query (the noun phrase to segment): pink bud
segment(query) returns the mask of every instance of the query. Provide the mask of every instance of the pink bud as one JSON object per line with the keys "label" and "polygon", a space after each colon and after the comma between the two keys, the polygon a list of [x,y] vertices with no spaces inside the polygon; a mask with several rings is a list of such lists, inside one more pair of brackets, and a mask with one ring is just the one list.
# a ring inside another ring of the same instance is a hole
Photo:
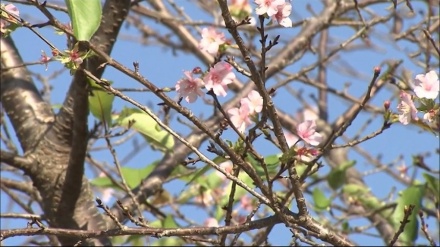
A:
{"label": "pink bud", "polygon": [[199,67],[195,67],[192,71],[193,74],[201,74],[202,72],[201,68]]}
{"label": "pink bud", "polygon": [[379,74],[381,72],[381,68],[378,66],[377,65],[374,69],[374,73],[377,74]]}
{"label": "pink bud", "polygon": [[390,106],[391,102],[389,100],[386,100],[386,102],[385,100],[383,105],[386,111],[387,110],[391,107]]}

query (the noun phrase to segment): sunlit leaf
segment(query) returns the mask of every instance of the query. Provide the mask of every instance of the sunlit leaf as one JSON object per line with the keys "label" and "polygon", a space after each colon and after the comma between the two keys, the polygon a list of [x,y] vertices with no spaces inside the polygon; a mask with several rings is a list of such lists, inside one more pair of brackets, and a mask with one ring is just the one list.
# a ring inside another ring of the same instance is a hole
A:
{"label": "sunlit leaf", "polygon": [[332,169],[328,176],[327,180],[330,187],[335,190],[339,189],[346,181],[346,176],[345,174],[347,169],[355,165],[356,161],[349,161],[340,165],[336,168]]}
{"label": "sunlit leaf", "polygon": [[429,189],[432,190],[434,196],[436,197],[437,201],[440,201],[440,180],[437,178],[426,173],[423,173],[423,177],[424,177],[427,183]]}
{"label": "sunlit leaf", "polygon": [[327,209],[330,205],[331,204],[331,200],[325,195],[323,191],[318,188],[315,188],[312,193],[313,198],[315,207],[319,210],[323,210]]}
{"label": "sunlit leaf", "polygon": [[129,236],[128,236],[125,242],[125,244],[129,244],[131,246],[145,246],[145,236],[133,235]]}
{"label": "sunlit leaf", "polygon": [[89,80],[91,88],[91,92],[88,98],[90,111],[94,117],[101,121],[106,123],[107,126],[111,126],[112,115],[111,117],[113,103],[114,99],[114,95],[110,94],[106,92],[97,84],[93,80]]}
{"label": "sunlit leaf", "polygon": [[180,238],[176,237],[166,237],[162,238],[161,238],[156,241],[152,243],[152,246],[182,246],[186,243]]}
{"label": "sunlit leaf", "polygon": [[150,203],[154,205],[162,205],[170,202],[172,197],[169,192],[165,190],[162,190],[158,192],[151,198]]}
{"label": "sunlit leaf", "polygon": [[[276,174],[279,168],[279,159],[280,155],[270,155],[264,158],[264,159],[269,176],[274,175]],[[246,162],[247,160],[255,169],[260,177],[265,178],[265,172],[263,167],[261,166],[263,165],[250,155],[249,154],[246,158]]]}
{"label": "sunlit leaf", "polygon": [[[143,168],[137,169],[138,168],[122,167],[121,170],[123,175],[125,180],[126,180],[127,184],[130,188],[134,188],[138,186],[142,180],[143,179],[149,175],[154,168],[158,163],[158,161],[156,161],[151,164]],[[92,184],[96,186],[101,187],[108,188],[106,187],[119,188],[107,177],[97,177],[91,181]]]}
{"label": "sunlit leaf", "polygon": [[166,228],[177,228],[179,227],[177,223],[175,222],[174,217],[170,214],[169,213],[163,221],[163,227]]}
{"label": "sunlit leaf", "polygon": [[405,226],[404,232],[400,235],[399,240],[404,241],[405,245],[409,245],[413,246],[414,242],[417,238],[418,234],[418,220],[417,216],[419,211],[421,207],[423,197],[425,193],[425,185],[413,185],[402,191],[400,196],[397,200],[397,205],[394,212],[392,216],[393,223],[396,230],[398,229],[401,223],[400,223],[404,218],[404,208],[410,205],[415,205],[414,209],[412,213],[408,218],[409,222]]}
{"label": "sunlit leaf", "polygon": [[366,193],[369,192],[369,189],[364,186],[356,184],[347,184],[343,186],[342,190],[344,194],[346,194],[350,196],[355,196],[359,195],[361,196]]}
{"label": "sunlit leaf", "polygon": [[75,38],[79,41],[89,41],[93,35],[97,30],[100,24],[102,13],[101,0],[65,0],[66,5],[68,10],[71,21],[71,23]]}
{"label": "sunlit leaf", "polygon": [[160,126],[149,115],[142,111],[137,109],[131,108],[125,108],[120,114],[116,122],[119,125],[127,128],[130,127],[135,130],[144,135],[147,141],[154,147],[162,151],[172,151],[174,146],[174,140],[170,134],[166,131],[160,128]]}

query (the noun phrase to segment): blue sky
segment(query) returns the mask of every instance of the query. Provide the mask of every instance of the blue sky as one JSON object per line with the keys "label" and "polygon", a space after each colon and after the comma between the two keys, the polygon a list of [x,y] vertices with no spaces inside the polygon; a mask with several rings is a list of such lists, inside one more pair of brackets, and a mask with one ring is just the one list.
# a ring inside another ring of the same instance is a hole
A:
{"label": "blue sky", "polygon": [[[178,79],[183,76],[183,71],[199,66],[206,69],[206,66],[189,54],[177,52],[177,57],[168,49],[154,45],[144,46],[131,40],[141,37],[133,27],[128,28],[124,26],[121,31],[120,37],[113,50],[112,57],[126,66],[131,68],[134,61],[140,62],[140,73],[149,80],[159,87],[173,87]],[[354,96],[360,97],[365,91],[375,66],[383,65],[384,61],[402,59],[402,67],[411,71],[413,76],[425,72],[407,57],[407,51],[415,49],[412,44],[402,42],[393,44],[381,42],[369,49],[361,49],[339,54],[346,64],[338,62],[329,64],[328,68],[351,68],[359,73],[355,76],[339,71],[329,71],[328,77],[329,85],[340,90],[347,83],[351,83],[347,91]],[[381,155],[383,164],[409,165],[413,162],[410,156],[431,151],[430,157],[425,158],[426,163],[435,169],[438,164],[438,154],[431,153],[439,145],[438,138],[415,127],[395,124],[381,135],[359,146],[374,157]],[[11,34],[25,62],[36,62],[40,57],[42,49],[50,55],[50,48],[27,29],[20,28]],[[393,191],[398,191],[406,188],[379,171],[364,177],[372,192],[379,198],[386,198]],[[147,147],[128,159],[124,166],[139,168],[161,158],[161,153]],[[69,71],[64,71],[57,79],[50,82],[53,87],[51,98],[52,104],[62,104],[70,81]],[[285,112],[293,115],[303,107],[287,90],[278,90],[274,102]],[[107,68],[103,77],[114,82],[114,87],[126,87],[141,88],[141,85],[111,68]],[[351,105],[345,101],[330,95],[329,102],[330,107],[329,118],[332,122]],[[330,29],[330,35],[333,46],[337,47],[355,32],[351,28],[342,27]],[[385,100],[391,100],[391,108],[396,112],[396,90],[390,85],[391,90],[384,90],[371,100],[376,107],[381,107]],[[156,105],[161,102],[153,93],[126,93],[131,97],[157,111],[161,109]],[[31,23],[45,22],[44,16],[32,8],[19,5],[21,17]],[[279,225],[274,228],[270,241],[274,244],[288,243],[291,235],[283,226]],[[60,49],[65,49],[65,41],[63,36],[57,36],[50,27],[37,30]],[[293,1],[293,12],[291,17],[294,22],[310,16],[303,1]],[[208,17],[188,1],[180,1],[191,19],[209,21]],[[184,102],[183,105],[189,108],[198,116],[209,117],[213,109],[199,101],[191,105]],[[294,73],[314,62],[317,57],[312,54],[308,54],[285,70]],[[371,172],[373,168],[370,163],[354,151],[349,151],[350,158],[357,161],[356,168],[362,172]],[[370,38],[375,45],[384,40],[392,40],[386,25],[381,25]],[[30,70],[43,76],[49,76],[63,67],[52,61],[47,72],[42,65],[29,66]],[[361,113],[348,130],[346,135],[351,136],[356,134],[361,127],[372,115]],[[292,83],[289,87],[304,91],[303,96],[308,103],[313,104],[313,100],[309,95],[317,93],[315,89],[299,83]],[[184,207],[181,211],[201,225],[207,216],[198,213],[202,210],[195,211],[193,207]],[[362,235],[352,235],[353,240],[360,244],[380,245],[381,241],[375,238]],[[378,115],[371,119],[372,123],[362,132],[361,137],[380,128],[383,116]],[[26,227],[26,221],[1,219],[2,229]],[[270,39],[278,34],[287,37],[297,34],[297,29],[274,29],[269,32]],[[262,141],[256,148],[264,155],[276,154],[278,150]],[[184,182],[165,183],[165,188],[176,195],[184,189]],[[133,145],[125,144],[115,147],[121,160],[132,152]],[[2,191],[1,212],[22,212],[16,207],[11,207]],[[98,160],[112,164],[112,159],[108,150],[93,152]],[[172,127],[184,136],[190,130],[176,122],[177,114],[173,113]],[[378,4],[373,10],[377,14],[383,14],[391,4]],[[119,111],[129,104],[119,99],[115,99],[114,110]],[[20,244],[25,238],[16,237],[2,242],[6,245]],[[222,138],[236,141],[236,135],[228,129]],[[69,20],[65,14],[55,13],[57,17],[64,23]],[[320,1],[310,1],[316,3],[313,7],[316,13],[320,11]],[[353,221],[353,225],[367,225],[365,220]],[[318,174],[325,174],[330,171],[326,165]],[[233,96],[231,92],[226,98],[221,98],[219,102],[225,102]],[[431,218],[430,225],[435,232],[436,223]],[[273,78],[268,81],[269,86],[274,85],[277,79]],[[416,16],[408,22],[417,23],[420,19]],[[311,78],[315,78],[316,70],[307,74]],[[104,141],[98,141],[94,146],[104,146]],[[413,3],[415,9],[423,7],[418,3]],[[90,177],[94,176],[89,168],[86,173]],[[206,143],[200,148],[206,153]],[[137,141],[142,144],[143,139],[138,136]],[[90,116],[90,127],[95,119]],[[171,92],[170,97],[177,98],[175,93]],[[421,179],[421,172],[414,175]],[[171,31],[161,28],[165,34]],[[229,39],[227,30],[223,30]],[[155,23],[148,23],[155,28]],[[283,48],[279,45],[274,50]],[[404,4],[398,8],[405,8]],[[37,83],[40,89],[41,84]]]}

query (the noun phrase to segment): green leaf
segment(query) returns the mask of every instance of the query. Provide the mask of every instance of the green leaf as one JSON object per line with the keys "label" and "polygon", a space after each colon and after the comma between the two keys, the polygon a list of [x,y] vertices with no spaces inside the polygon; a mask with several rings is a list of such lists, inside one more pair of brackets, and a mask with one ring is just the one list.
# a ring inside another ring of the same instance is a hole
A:
{"label": "green leaf", "polygon": [[280,162],[279,157],[280,159],[280,155],[269,155],[265,157],[264,158],[265,162],[268,166],[272,166],[279,165]]}
{"label": "green leaf", "polygon": [[175,221],[173,216],[169,214],[168,214],[164,220],[163,221],[163,227],[166,228],[177,228],[179,227]]}
{"label": "green leaf", "polygon": [[[277,173],[279,166],[279,157],[281,157],[281,155],[270,155],[264,158],[269,176],[271,175],[275,175]],[[254,158],[250,155],[249,154],[246,158],[247,161],[253,166],[260,177],[265,178],[265,173],[263,168],[261,164]]]}
{"label": "green leaf", "polygon": [[343,221],[342,225],[342,229],[343,233],[349,233],[351,230],[351,228],[348,221]]}
{"label": "green leaf", "polygon": [[91,94],[88,98],[90,111],[94,117],[103,122],[108,126],[111,126],[112,116],[111,116],[113,100],[114,100],[114,95],[110,94],[106,92],[94,81],[89,79],[89,82],[92,89]]}
{"label": "green leaf", "polygon": [[[160,161],[156,161],[151,164],[143,168],[137,169],[138,168],[123,167],[121,168],[122,174],[127,183],[128,186],[132,189],[138,186],[142,180],[143,179],[149,175],[154,168],[159,162]],[[101,187],[108,188],[106,187],[119,188],[107,177],[99,177],[92,180],[91,183],[96,186]]]}
{"label": "green leaf", "polygon": [[339,189],[346,182],[346,178],[345,174],[347,169],[355,165],[356,161],[352,160],[354,161],[349,161],[340,165],[336,168],[332,170],[329,174],[327,178],[328,183],[331,188],[335,190]]}
{"label": "green leaf", "polygon": [[344,194],[351,196],[362,196],[366,193],[370,191],[369,190],[367,187],[361,185],[355,184],[347,184],[343,186],[342,190]]}
{"label": "green leaf", "polygon": [[331,202],[331,200],[327,198],[323,191],[318,188],[315,187],[315,188],[312,193],[313,198],[315,206],[318,210],[325,210],[330,206]]}
{"label": "green leaf", "polygon": [[129,108],[125,108],[120,114],[116,122],[117,125],[128,128],[128,126],[142,134],[146,139],[153,147],[165,152],[166,151],[172,151],[174,146],[174,140],[170,134],[166,131],[161,129],[154,119],[144,112],[140,111],[139,109]]}
{"label": "green leaf", "polygon": [[392,220],[395,228],[397,230],[401,223],[400,223],[404,218],[404,208],[410,204],[415,206],[413,211],[407,220],[411,221],[405,225],[404,232],[400,235],[399,240],[403,241],[405,245],[409,245],[413,246],[414,242],[418,236],[418,221],[417,216],[419,211],[421,207],[422,200],[424,196],[425,192],[425,185],[413,185],[401,192],[401,196],[397,200],[397,206],[392,216]]}
{"label": "green leaf", "polygon": [[152,221],[148,223],[148,227],[149,226],[153,228],[162,228],[163,226],[162,222],[159,220],[154,220],[156,221]]}
{"label": "green leaf", "polygon": [[[366,208],[371,212],[380,208],[384,206],[385,202],[382,201],[370,193],[370,189],[367,187],[362,185],[354,184],[347,184],[342,187],[342,192],[346,195],[354,199],[359,203]],[[390,220],[390,216],[393,210],[389,209],[387,210],[380,210],[380,215],[389,220]]]}
{"label": "green leaf", "polygon": [[145,246],[145,236],[133,235],[129,236],[128,236],[125,242],[125,244],[129,244],[131,246]]}
{"label": "green leaf", "polygon": [[75,38],[79,41],[89,41],[93,35],[97,30],[100,24],[102,13],[101,0],[65,0],[65,1],[71,21],[71,23]]}
{"label": "green leaf", "polygon": [[193,175],[185,185],[185,187],[189,185],[193,182],[198,179],[203,175],[209,170],[212,168],[208,165],[207,165],[202,168],[203,169],[197,169],[199,170],[195,173]]}
{"label": "green leaf", "polygon": [[163,238],[156,240],[158,241],[153,242],[151,246],[183,246],[186,244],[181,238],[175,237],[165,237]]}
{"label": "green leaf", "polygon": [[425,173],[423,173],[423,177],[424,177],[427,183],[429,189],[432,190],[433,193],[436,198],[437,201],[440,201],[440,180],[437,178],[429,174]]}

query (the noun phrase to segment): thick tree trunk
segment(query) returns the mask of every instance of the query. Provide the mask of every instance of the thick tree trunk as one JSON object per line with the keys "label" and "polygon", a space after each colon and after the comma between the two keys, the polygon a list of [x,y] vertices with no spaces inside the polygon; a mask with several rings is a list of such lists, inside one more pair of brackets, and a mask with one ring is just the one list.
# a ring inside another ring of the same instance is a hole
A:
{"label": "thick tree trunk", "polygon": [[[1,45],[1,102],[12,124],[28,162],[15,167],[23,170],[32,180],[34,185],[38,190],[42,199],[42,208],[50,227],[73,229],[102,230],[108,229],[106,218],[96,208],[93,195],[89,184],[84,175],[84,162],[87,144],[88,90],[87,78],[81,70],[76,71],[67,95],[62,107],[57,115],[53,113],[49,104],[43,100],[25,67],[3,70],[9,67],[15,67],[23,63],[19,56],[11,38],[1,38]],[[130,0],[110,0],[104,4],[101,25],[91,42],[109,55],[120,28],[128,13],[130,5]],[[103,68],[97,69],[102,62],[101,58],[95,57],[87,61],[87,68],[98,78],[102,76]],[[110,245],[109,238],[87,241],[82,240],[82,244]],[[62,245],[73,245],[82,239],[63,238],[58,238]]]}

